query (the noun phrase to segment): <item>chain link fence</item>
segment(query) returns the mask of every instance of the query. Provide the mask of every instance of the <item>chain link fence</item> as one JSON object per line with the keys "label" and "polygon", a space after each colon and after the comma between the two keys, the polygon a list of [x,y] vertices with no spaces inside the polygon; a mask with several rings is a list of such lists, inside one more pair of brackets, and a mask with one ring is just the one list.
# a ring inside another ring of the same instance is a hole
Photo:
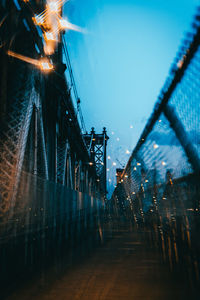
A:
{"label": "chain link fence", "polygon": [[200,167],[200,81],[199,77],[200,69],[200,40],[199,15],[197,15],[193,27],[193,31],[183,43],[172,67],[168,78],[160,94],[153,113],[148,122],[131,156],[112,197],[113,208],[119,219],[128,219],[138,228],[144,228],[147,233],[147,239],[150,244],[159,248],[165,261],[169,263],[170,267],[184,272],[187,280],[193,288],[199,284],[200,258],[200,245],[198,235],[200,227],[200,187],[199,183]]}

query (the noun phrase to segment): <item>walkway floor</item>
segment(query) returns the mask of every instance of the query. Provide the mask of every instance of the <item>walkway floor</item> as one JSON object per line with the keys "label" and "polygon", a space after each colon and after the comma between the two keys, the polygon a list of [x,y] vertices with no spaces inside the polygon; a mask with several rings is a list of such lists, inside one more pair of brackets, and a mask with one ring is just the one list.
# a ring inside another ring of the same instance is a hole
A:
{"label": "walkway floor", "polygon": [[188,296],[184,283],[179,276],[176,277],[170,273],[168,267],[162,264],[160,256],[141,240],[143,234],[122,230],[115,233],[115,238],[109,241],[103,246],[97,249],[88,257],[70,267],[59,277],[48,280],[42,283],[41,279],[33,280],[27,285],[11,295],[8,300],[65,300],[163,300],[174,299],[178,300],[189,299],[195,299]]}

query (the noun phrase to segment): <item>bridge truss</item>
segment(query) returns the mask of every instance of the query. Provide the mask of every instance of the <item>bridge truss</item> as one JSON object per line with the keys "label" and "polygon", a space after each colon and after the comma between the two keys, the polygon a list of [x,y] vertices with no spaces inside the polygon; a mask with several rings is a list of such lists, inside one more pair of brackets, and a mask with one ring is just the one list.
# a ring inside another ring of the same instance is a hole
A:
{"label": "bridge truss", "polygon": [[[52,62],[54,68],[51,72],[45,73],[33,65],[8,55],[8,51],[30,58],[35,62],[45,57],[44,46],[40,33],[33,22],[33,10],[39,12],[47,1],[0,1],[0,39],[1,43],[0,52],[0,152],[0,258],[3,267],[0,278],[2,283],[26,269],[50,259],[65,249],[72,242],[86,238],[86,235],[102,238],[101,212],[104,208],[106,185],[105,177],[97,174],[96,165],[87,146],[83,134],[84,127],[77,93],[68,54],[66,59],[67,70],[70,74],[71,84],[67,80],[64,73],[66,67],[62,61],[63,50],[62,33],[60,37],[61,41],[57,46],[53,54],[46,57]],[[74,108],[72,91],[77,102],[77,109]],[[104,135],[104,143],[106,143],[106,135]],[[65,54],[67,49],[65,44]]]}
{"label": "bridge truss", "polygon": [[22,4],[19,11],[13,1],[8,1],[7,6],[1,8],[1,19],[3,20],[1,28],[1,40],[6,41],[1,50],[1,129],[1,148],[0,171],[2,175],[0,180],[1,198],[1,216],[5,215],[11,208],[15,206],[16,196],[22,172],[33,174],[50,181],[61,184],[75,190],[93,195],[99,192],[95,167],[90,164],[91,156],[86,146],[77,117],[77,112],[74,108],[70,90],[67,82],[63,73],[62,53],[61,44],[51,59],[54,63],[56,69],[51,73],[46,75],[30,65],[26,63],[7,56],[8,49],[36,59],[40,56],[36,49],[39,49],[43,55],[43,47],[41,43],[41,39],[31,21],[30,11],[22,0],[18,2]]}

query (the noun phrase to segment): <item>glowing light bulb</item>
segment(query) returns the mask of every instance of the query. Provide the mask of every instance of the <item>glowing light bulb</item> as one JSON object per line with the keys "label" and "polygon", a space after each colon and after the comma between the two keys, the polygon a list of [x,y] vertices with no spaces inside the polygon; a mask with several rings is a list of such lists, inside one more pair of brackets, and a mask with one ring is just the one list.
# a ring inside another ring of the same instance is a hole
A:
{"label": "glowing light bulb", "polygon": [[154,149],[157,149],[159,146],[156,144],[153,145]]}
{"label": "glowing light bulb", "polygon": [[110,161],[111,157],[110,156],[107,157]]}
{"label": "glowing light bulb", "polygon": [[116,162],[113,162],[113,166],[116,166]]}
{"label": "glowing light bulb", "polygon": [[128,150],[126,150],[126,154],[130,154],[130,151]]}
{"label": "glowing light bulb", "polygon": [[177,63],[177,67],[180,69],[181,69],[183,65],[186,58],[186,55],[183,55],[182,59],[178,61],[180,62]]}
{"label": "glowing light bulb", "polygon": [[56,39],[53,33],[53,32],[48,31],[44,33],[44,39],[48,41],[55,41]]}
{"label": "glowing light bulb", "polygon": [[53,69],[53,66],[48,59],[44,58],[43,58],[39,61],[39,65],[41,69],[41,70],[45,71],[49,71]]}

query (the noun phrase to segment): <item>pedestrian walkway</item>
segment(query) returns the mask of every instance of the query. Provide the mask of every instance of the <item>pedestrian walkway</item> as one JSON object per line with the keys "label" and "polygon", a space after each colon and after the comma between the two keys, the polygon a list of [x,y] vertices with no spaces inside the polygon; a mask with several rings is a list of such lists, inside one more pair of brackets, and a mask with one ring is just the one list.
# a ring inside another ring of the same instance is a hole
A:
{"label": "pedestrian walkway", "polygon": [[24,300],[117,300],[163,300],[174,299],[178,300],[189,299],[194,299],[189,294],[181,274],[172,274],[167,266],[163,264],[160,256],[158,252],[144,241],[145,234],[143,232],[123,230],[119,230],[114,233],[114,238],[95,250],[90,256],[70,267],[59,277],[48,280],[41,283],[41,279],[34,280],[27,285],[14,293],[6,299],[11,300],[17,299]]}

